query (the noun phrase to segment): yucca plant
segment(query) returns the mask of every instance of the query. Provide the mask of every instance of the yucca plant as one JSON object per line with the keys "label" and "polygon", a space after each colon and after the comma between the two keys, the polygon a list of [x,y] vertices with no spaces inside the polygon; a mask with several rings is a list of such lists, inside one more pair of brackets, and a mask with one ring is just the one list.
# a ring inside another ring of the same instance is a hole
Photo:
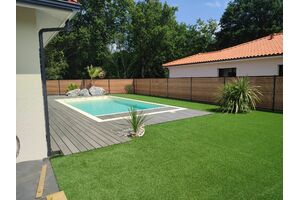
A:
{"label": "yucca plant", "polygon": [[256,103],[260,101],[260,96],[262,96],[261,92],[258,90],[259,86],[251,86],[249,82],[249,78],[247,77],[236,78],[233,82],[229,83],[226,83],[224,87],[221,92],[220,98],[219,99],[220,109],[222,112],[233,113],[244,113],[256,108]]}
{"label": "yucca plant", "polygon": [[134,107],[131,107],[129,110],[129,117],[131,118],[127,119],[127,120],[131,127],[132,131],[130,135],[133,136],[143,136],[139,134],[141,133],[140,132],[145,130],[142,130],[144,125],[144,124],[148,119],[146,115],[144,115],[142,111],[138,113]]}

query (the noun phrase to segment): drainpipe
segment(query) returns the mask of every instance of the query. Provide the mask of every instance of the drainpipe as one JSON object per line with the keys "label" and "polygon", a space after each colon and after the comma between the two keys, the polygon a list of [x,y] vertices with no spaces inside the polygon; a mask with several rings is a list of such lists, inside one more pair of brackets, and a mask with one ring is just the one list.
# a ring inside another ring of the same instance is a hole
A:
{"label": "drainpipe", "polygon": [[45,63],[45,50],[43,40],[43,33],[50,32],[69,31],[71,31],[71,25],[69,21],[70,20],[67,20],[64,27],[48,28],[39,29],[41,30],[38,32],[39,38],[39,43],[40,63],[40,67],[42,83],[43,100],[44,104],[44,112],[46,131],[47,151],[47,155],[48,157],[51,156],[51,152],[50,135],[49,121],[48,106],[47,94],[46,87],[46,82]]}

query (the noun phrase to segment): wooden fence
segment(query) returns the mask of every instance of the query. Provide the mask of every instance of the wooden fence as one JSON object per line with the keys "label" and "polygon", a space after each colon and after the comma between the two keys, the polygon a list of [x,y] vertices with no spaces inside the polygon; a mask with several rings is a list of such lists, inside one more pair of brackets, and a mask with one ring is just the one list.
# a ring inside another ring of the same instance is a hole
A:
{"label": "wooden fence", "polygon": [[[67,88],[69,84],[74,83],[72,84],[77,84],[81,89],[84,88],[89,88],[91,85],[91,80],[47,80],[47,95],[63,95],[67,92]],[[103,87],[107,92],[111,94],[122,93],[126,93],[125,86],[128,85],[133,85],[133,79],[104,79],[100,80],[94,80],[92,84],[98,87]]]}
{"label": "wooden fence", "polygon": [[[231,81],[236,78],[222,77],[208,77],[210,78],[202,77],[194,77],[192,78],[172,78],[150,79],[134,79],[134,90],[136,94],[140,94],[147,95],[180,99],[194,101],[212,103],[217,103],[218,95],[221,88],[227,83]],[[260,103],[256,106],[261,109],[265,109],[277,111],[283,111],[283,77],[273,76],[257,76],[255,77],[249,77],[251,85],[259,86],[259,89],[263,95]]]}
{"label": "wooden fence", "polygon": [[[139,94],[171,98],[210,103],[217,103],[217,100],[220,89],[224,86],[224,84],[231,81],[236,78],[222,77],[213,77],[211,78],[197,77],[191,78],[165,78],[131,79],[112,79],[94,80],[94,86],[103,87],[109,94],[122,93],[126,93],[125,86],[128,85],[133,85],[134,93]],[[279,111],[283,111],[283,77],[273,76],[258,76],[254,77],[249,77],[251,85],[259,86],[260,91],[263,95],[261,98],[262,101],[257,105],[258,108]],[[71,83],[76,83],[82,88],[87,88],[91,86],[91,80],[47,80],[47,95],[62,95],[66,93],[68,85]]]}

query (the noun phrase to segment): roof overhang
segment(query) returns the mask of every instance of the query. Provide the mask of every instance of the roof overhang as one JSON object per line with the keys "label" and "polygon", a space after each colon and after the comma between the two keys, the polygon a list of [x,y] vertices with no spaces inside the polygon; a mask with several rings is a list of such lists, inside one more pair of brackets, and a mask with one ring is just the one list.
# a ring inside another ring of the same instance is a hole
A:
{"label": "roof overhang", "polygon": [[[45,28],[64,27],[66,21],[72,19],[75,15],[81,9],[81,5],[77,3],[74,3],[70,1],[54,0],[16,0],[17,2],[16,7],[17,5],[17,12],[21,10],[19,8],[30,9],[34,11],[36,16],[36,26],[38,30]],[[47,45],[50,41],[58,32],[49,32],[44,34],[44,44]]]}
{"label": "roof overhang", "polygon": [[18,4],[22,4],[34,6],[40,6],[50,8],[65,10],[72,11],[76,11],[80,10],[81,6],[79,3],[72,2],[68,1],[54,0],[16,0],[18,6]]}

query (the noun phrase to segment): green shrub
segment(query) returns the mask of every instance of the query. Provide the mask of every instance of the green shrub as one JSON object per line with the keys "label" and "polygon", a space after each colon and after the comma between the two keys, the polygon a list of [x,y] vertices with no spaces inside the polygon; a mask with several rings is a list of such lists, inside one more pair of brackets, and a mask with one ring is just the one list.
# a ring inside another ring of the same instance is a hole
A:
{"label": "green shrub", "polygon": [[252,109],[255,109],[256,105],[256,103],[260,101],[259,95],[260,96],[262,95],[258,89],[259,86],[250,86],[249,80],[248,77],[241,77],[243,78],[238,78],[233,81],[233,82],[225,84],[224,88],[222,89],[221,94],[219,99],[220,109],[222,112],[233,113],[239,113],[248,112]]}
{"label": "green shrub", "polygon": [[72,90],[80,88],[78,87],[80,86],[74,83],[70,83],[67,88],[67,92]]}
{"label": "green shrub", "polygon": [[126,85],[125,87],[125,91],[129,94],[133,94],[134,93],[133,89],[133,85],[129,84],[131,85]]}

